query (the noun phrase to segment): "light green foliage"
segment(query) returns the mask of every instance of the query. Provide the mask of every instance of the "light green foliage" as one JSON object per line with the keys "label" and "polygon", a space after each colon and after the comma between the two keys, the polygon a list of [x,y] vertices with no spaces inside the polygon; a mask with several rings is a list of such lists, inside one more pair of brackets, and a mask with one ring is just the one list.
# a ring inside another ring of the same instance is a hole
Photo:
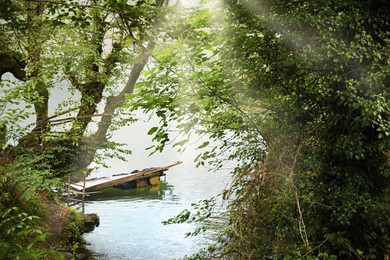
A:
{"label": "light green foliage", "polygon": [[[1,127],[1,144],[7,153],[12,147],[5,147],[8,142],[18,147],[11,154],[15,157],[23,153],[23,148],[34,148],[36,153],[48,153],[53,168],[63,173],[87,166],[96,155],[101,159],[106,155],[123,159],[123,155],[130,152],[120,148],[111,153],[107,151],[116,147],[116,143],[108,140],[108,133],[133,122],[134,118],[119,108],[124,100],[123,95],[132,92],[132,86],[126,83],[138,80],[137,70],[146,64],[149,53],[153,48],[153,42],[160,23],[158,19],[163,8],[164,1],[115,1],[99,0],[92,3],[86,3],[82,1],[43,2],[27,1],[23,2],[11,1],[2,4],[3,8],[0,14],[2,21],[0,35],[4,40],[0,54],[13,62],[9,64],[2,58],[0,64],[1,73],[10,72],[23,81],[9,84],[6,80],[2,80],[1,106],[5,109],[0,113]],[[49,115],[49,106],[52,94],[56,95],[60,91],[67,98],[56,107],[54,114]],[[27,118],[36,121],[23,129],[16,128]],[[68,151],[62,154],[52,151],[56,149]],[[96,154],[102,147],[105,151]],[[70,169],[59,169],[68,165]]]}
{"label": "light green foliage", "polygon": [[[209,160],[217,167],[222,167],[224,163],[222,155],[230,154],[232,156],[229,160],[236,156],[244,160],[249,159],[248,152],[255,156],[263,150],[248,149],[248,140],[253,139],[261,142],[260,134],[255,126],[254,118],[246,113],[253,105],[258,112],[264,110],[260,102],[255,103],[246,102],[251,98],[244,94],[245,89],[232,87],[239,80],[230,69],[234,70],[229,63],[221,59],[225,54],[222,47],[226,40],[225,35],[220,34],[220,22],[223,22],[223,10],[220,6],[217,10],[202,9],[198,10],[178,10],[183,16],[179,16],[175,14],[173,26],[165,28],[166,33],[164,38],[160,40],[159,44],[155,51],[153,67],[145,73],[146,80],[137,85],[136,93],[132,96],[130,105],[134,109],[143,108],[146,112],[153,111],[161,118],[160,126],[156,126],[150,129],[149,134],[154,136],[156,143],[152,148],[160,152],[166,143],[171,141],[169,122],[175,121],[181,133],[182,140],[176,142],[175,146],[183,147],[193,131],[200,135],[206,134],[218,142],[218,146],[213,148],[206,142],[200,145],[198,149],[211,148],[205,154],[200,154],[198,159],[199,165],[204,164]],[[221,12],[218,22],[213,20],[210,12]],[[215,156],[222,160],[215,160]]]}
{"label": "light green foliage", "polygon": [[[52,159],[58,157],[57,154],[66,154],[72,152],[67,149],[60,147],[53,147],[45,150],[43,153],[36,154],[34,149],[25,149],[23,155],[18,156],[18,161],[10,165],[6,165],[7,168],[18,182],[28,184],[24,192],[23,196],[34,196],[36,191],[42,191],[51,192],[51,190],[55,188],[59,189],[62,185],[62,182],[59,177],[65,174],[61,171],[66,171],[69,169],[61,169],[58,165],[68,164],[68,161],[57,161],[53,166]],[[64,159],[68,157],[64,157]]]}
{"label": "light green foliage", "polygon": [[32,113],[31,110],[32,106],[29,104],[32,99],[31,93],[25,91],[24,87],[19,84],[10,80],[4,79],[0,81],[0,123],[2,135],[1,138],[1,144],[0,148],[5,148],[8,142],[17,140],[26,134],[26,127],[21,127],[21,122],[25,121]]}
{"label": "light green foliage", "polygon": [[164,225],[170,224],[191,223],[197,223],[198,227],[192,232],[186,233],[186,237],[191,236],[196,236],[201,233],[208,231],[210,232],[211,224],[216,224],[211,221],[212,214],[215,210],[216,205],[216,201],[214,197],[203,200],[192,204],[192,212],[187,209],[184,210],[176,216],[163,222]]}

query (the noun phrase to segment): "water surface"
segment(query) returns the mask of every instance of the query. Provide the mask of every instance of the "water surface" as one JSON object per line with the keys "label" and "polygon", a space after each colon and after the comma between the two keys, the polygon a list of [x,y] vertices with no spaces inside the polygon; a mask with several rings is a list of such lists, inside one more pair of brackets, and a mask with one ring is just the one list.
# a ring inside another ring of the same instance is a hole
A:
{"label": "water surface", "polygon": [[[145,168],[166,166],[182,160],[183,163],[170,169],[167,173],[165,180],[161,177],[162,182],[160,186],[125,191],[111,188],[88,199],[85,208],[86,213],[97,213],[100,218],[100,226],[92,232],[83,236],[90,243],[89,248],[96,253],[96,259],[140,259],[155,260],[180,259],[195,252],[199,247],[199,243],[204,242],[202,238],[185,238],[185,234],[194,230],[195,224],[186,224],[164,225],[161,222],[173,217],[185,209],[189,209],[192,203],[218,195],[226,186],[229,182],[229,168],[219,172],[211,172],[204,168],[196,168],[194,160],[200,151],[195,150],[204,140],[196,136],[185,152],[180,153],[171,146],[167,146],[163,153],[159,153],[149,156],[150,152],[144,149],[152,144],[152,137],[146,134],[151,127],[158,125],[158,118],[152,116],[151,120],[141,120],[114,133],[112,139],[117,142],[125,143],[128,148],[132,150],[132,154],[127,156],[127,162],[111,159],[106,162],[111,168],[107,169],[101,168],[92,172],[93,177],[108,176],[119,173],[141,170]],[[147,118],[140,114],[139,118]]]}
{"label": "water surface", "polygon": [[163,225],[161,222],[175,216],[183,210],[190,207],[192,203],[218,195],[225,187],[229,179],[227,172],[214,173],[203,169],[195,169],[192,162],[176,166],[169,170],[166,177],[161,177],[162,181],[160,185],[141,189],[123,190],[112,188],[106,189],[102,193],[89,197],[85,207],[86,213],[97,213],[100,217],[100,226],[92,232],[84,236],[89,244],[89,248],[96,253],[96,259],[162,259],[180,259],[195,252],[199,248],[199,244],[204,242],[204,238],[185,238],[186,233],[194,230],[195,224],[185,224]]}

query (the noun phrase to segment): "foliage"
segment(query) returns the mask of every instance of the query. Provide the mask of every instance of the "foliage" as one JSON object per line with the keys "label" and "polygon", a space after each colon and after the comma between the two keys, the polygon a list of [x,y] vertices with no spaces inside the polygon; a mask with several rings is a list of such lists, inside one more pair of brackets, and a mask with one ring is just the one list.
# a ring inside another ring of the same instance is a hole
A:
{"label": "foliage", "polygon": [[[255,232],[247,234],[249,238],[237,239],[249,243],[242,252],[258,255],[289,255],[297,248],[304,256],[328,253],[348,258],[382,257],[388,253],[389,238],[385,230],[389,230],[389,221],[381,217],[388,207],[388,196],[389,178],[386,163],[388,159],[389,140],[387,134],[389,109],[388,102],[388,69],[387,34],[382,26],[386,24],[386,18],[373,7],[369,8],[355,3],[337,5],[337,0],[321,4],[321,9],[312,1],[298,1],[292,6],[286,1],[262,2],[239,4],[231,0],[235,20],[239,25],[232,31],[237,35],[236,58],[245,57],[242,62],[251,78],[249,82],[255,90],[274,93],[271,109],[272,113],[274,137],[268,141],[268,154],[256,176],[262,180],[257,189],[259,199],[251,200],[254,192],[249,190],[243,193],[244,205],[251,205],[241,213],[241,206],[232,206],[232,212],[239,215],[255,213],[253,224],[239,221],[235,223]],[[269,8],[266,13],[259,11],[261,5]],[[265,189],[264,185],[271,186],[272,190]],[[284,176],[280,182],[278,175]],[[249,188],[245,182],[242,187]],[[265,239],[272,242],[262,243]],[[251,8],[260,12],[251,12]],[[266,219],[273,219],[269,224]]]}
{"label": "foliage", "polygon": [[[215,255],[244,259],[281,258],[383,258],[389,254],[389,239],[390,222],[387,217],[389,208],[389,91],[389,29],[388,8],[384,0],[365,3],[354,1],[228,1],[223,5],[209,4],[175,23],[186,29],[178,33],[169,32],[155,56],[155,66],[146,73],[148,80],[138,87],[140,97],[135,104],[148,111],[155,109],[161,118],[161,126],[152,128],[149,132],[159,142],[155,148],[160,151],[169,140],[169,121],[174,121],[186,136],[194,130],[220,142],[217,148],[208,147],[212,142],[201,143],[200,148],[209,148],[198,157],[200,165],[212,160],[219,167],[224,164],[219,156],[226,155],[228,160],[237,160],[242,166],[236,169],[231,189],[226,191],[225,196],[230,198],[227,227],[213,248],[209,248],[210,256]],[[192,215],[186,210],[176,221],[190,220]]]}
{"label": "foliage", "polygon": [[[215,34],[220,30],[218,22],[211,19],[211,10],[206,9],[196,10],[181,9],[174,12],[174,23],[168,24],[169,27],[164,28],[165,33],[160,41],[153,57],[153,67],[144,73],[145,80],[137,84],[136,92],[128,98],[130,102],[127,106],[134,110],[141,109],[147,112],[153,111],[161,120],[159,126],[152,127],[148,134],[154,136],[155,146],[150,147],[156,151],[161,151],[167,143],[172,141],[172,128],[180,131],[179,137],[175,137],[174,145],[183,148],[193,132],[201,136],[205,135],[216,141],[217,145],[213,147],[210,142],[206,141],[199,145],[198,149],[209,149],[205,154],[200,154],[198,159],[199,165],[205,165],[207,160],[219,167],[225,164],[225,160],[230,161],[235,157],[244,160],[261,155],[262,151],[261,147],[249,149],[250,140],[256,140],[262,142],[252,117],[246,115],[246,101],[241,89],[235,89],[231,87],[238,79],[233,77],[227,72],[230,65],[221,60],[221,56],[224,55],[222,45],[225,40],[223,36],[215,38]],[[231,158],[223,158],[228,154],[232,154]],[[262,109],[260,104],[256,104],[258,110]],[[170,126],[173,121],[175,127]],[[241,131],[245,128],[249,131]],[[182,16],[176,14],[181,12]]]}
{"label": "foliage", "polygon": [[181,212],[176,216],[163,222],[164,225],[170,224],[191,223],[197,223],[200,225],[192,232],[186,233],[186,237],[192,236],[196,236],[201,233],[203,233],[210,229],[210,224],[212,224],[211,220],[212,212],[215,211],[216,205],[216,198],[212,197],[213,198],[203,200],[192,204],[192,212],[186,209]]}
{"label": "foliage", "polygon": [[26,134],[26,128],[21,125],[21,122],[25,121],[31,114],[31,110],[32,106],[27,103],[31,102],[32,98],[29,92],[26,93],[25,89],[17,84],[18,83],[9,79],[4,79],[0,81],[0,108],[1,106],[0,115],[0,123],[1,139],[0,148],[3,149],[6,147],[9,142],[20,139],[22,136]]}
{"label": "foliage", "polygon": [[[340,257],[382,257],[388,253],[389,238],[385,230],[389,230],[389,221],[381,217],[388,207],[388,195],[389,179],[387,166],[389,143],[388,132],[389,120],[388,92],[389,74],[388,51],[387,19],[379,10],[380,2],[368,7],[354,2],[338,5],[337,1],[321,4],[321,9],[312,1],[297,1],[293,7],[286,1],[270,3],[263,1],[262,5],[270,8],[267,14],[251,12],[249,6],[259,11],[259,3],[247,3],[248,6],[232,3],[239,7],[235,12],[236,22],[246,25],[236,30],[242,38],[236,38],[239,43],[250,41],[246,48],[236,48],[238,56],[246,55],[245,63],[249,68],[256,60],[260,66],[267,66],[266,70],[249,70],[253,77],[251,81],[255,89],[271,90],[278,94],[272,106],[276,126],[283,131],[275,131],[279,136],[270,144],[273,149],[281,149],[275,153],[280,157],[273,159],[270,153],[266,160],[275,161],[271,169],[264,164],[267,174],[284,174],[291,186],[290,204],[295,210],[289,213],[286,208],[276,211],[294,221],[286,226],[298,225],[288,233],[296,234],[287,241],[290,246],[300,239],[302,244],[294,245],[307,255],[318,252],[330,252]],[[260,249],[259,254],[289,254],[276,248]],[[259,41],[251,41],[256,34],[252,29],[263,28]],[[283,217],[275,228],[275,232],[286,224]],[[278,170],[277,164],[287,164],[287,169]],[[283,205],[281,197],[270,205]],[[266,47],[274,45],[277,56],[271,51]],[[255,207],[268,204],[259,199]],[[253,241],[253,245],[261,245],[260,241]],[[258,234],[272,234],[270,230]],[[273,83],[264,85],[264,79]],[[274,219],[275,214],[271,213],[268,217]]]}
{"label": "foliage", "polygon": [[0,180],[0,235],[0,252],[2,256],[7,256],[8,258],[21,257],[24,259],[36,259],[43,256],[44,252],[41,250],[34,247],[35,244],[44,240],[46,236],[39,224],[39,217],[35,215],[38,213],[33,211],[25,204],[30,203],[36,204],[32,200],[32,198],[26,198],[21,196],[23,192],[15,189],[15,183],[13,183],[13,178],[9,175],[1,171]]}

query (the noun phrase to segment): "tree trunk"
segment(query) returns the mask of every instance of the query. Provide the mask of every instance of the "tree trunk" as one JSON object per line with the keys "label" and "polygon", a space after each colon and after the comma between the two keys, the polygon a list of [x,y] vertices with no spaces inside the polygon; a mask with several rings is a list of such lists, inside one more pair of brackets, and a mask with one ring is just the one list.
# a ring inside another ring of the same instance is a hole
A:
{"label": "tree trunk", "polygon": [[26,65],[25,62],[19,60],[14,56],[11,55],[7,53],[0,53],[0,77],[4,74],[8,72],[13,73],[14,77],[20,80],[24,80],[26,79],[26,75],[24,69]]}
{"label": "tree trunk", "polygon": [[[147,47],[143,49],[142,53],[140,53],[138,63],[134,64],[130,73],[127,83],[119,94],[115,96],[111,96],[107,98],[107,101],[105,106],[103,115],[98,125],[97,131],[90,137],[84,140],[84,146],[88,146],[88,150],[84,147],[80,147],[79,152],[78,167],[83,168],[92,162],[96,153],[98,149],[102,148],[107,141],[107,133],[110,126],[116,110],[124,104],[126,95],[134,92],[134,88],[152,53],[156,45],[156,36],[154,37],[150,37]],[[156,0],[156,4],[158,7],[162,7],[166,1],[164,0]],[[158,22],[156,18],[156,23]]]}

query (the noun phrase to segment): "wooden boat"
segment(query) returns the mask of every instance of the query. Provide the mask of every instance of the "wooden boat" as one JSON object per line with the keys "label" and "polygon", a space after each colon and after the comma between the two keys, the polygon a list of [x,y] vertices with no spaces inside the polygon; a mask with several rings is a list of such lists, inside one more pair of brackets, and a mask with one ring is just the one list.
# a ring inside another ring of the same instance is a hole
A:
{"label": "wooden boat", "polygon": [[91,192],[100,190],[105,188],[112,187],[124,188],[135,187],[144,187],[148,185],[158,185],[160,182],[160,176],[164,176],[166,171],[170,168],[177,165],[183,163],[179,161],[168,166],[160,167],[156,167],[144,169],[140,171],[135,171],[128,173],[115,174],[109,177],[104,177],[87,179],[74,183],[70,184],[71,188],[76,191],[85,193],[86,192]]}

